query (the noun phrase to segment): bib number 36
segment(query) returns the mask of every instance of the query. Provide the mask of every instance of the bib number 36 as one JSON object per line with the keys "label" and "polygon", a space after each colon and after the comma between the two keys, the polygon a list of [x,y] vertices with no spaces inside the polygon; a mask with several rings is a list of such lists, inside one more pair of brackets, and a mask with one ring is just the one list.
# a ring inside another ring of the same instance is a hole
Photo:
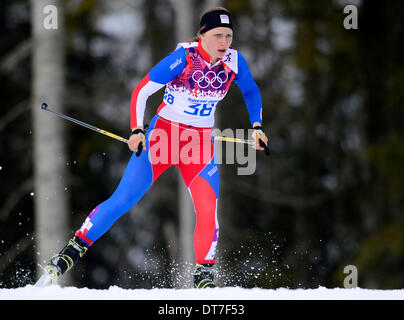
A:
{"label": "bib number 36", "polygon": [[207,103],[203,104],[197,104],[189,105],[188,108],[192,110],[184,110],[184,112],[191,115],[208,116],[211,114],[212,110],[215,105],[214,103]]}

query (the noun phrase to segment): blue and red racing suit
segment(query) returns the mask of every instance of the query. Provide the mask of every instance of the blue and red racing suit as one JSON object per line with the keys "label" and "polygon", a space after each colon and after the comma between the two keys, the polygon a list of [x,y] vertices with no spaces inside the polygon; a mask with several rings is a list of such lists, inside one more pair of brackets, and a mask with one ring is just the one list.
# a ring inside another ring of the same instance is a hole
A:
{"label": "blue and red racing suit", "polygon": [[256,122],[262,123],[262,105],[260,92],[252,77],[245,59],[240,53],[233,48],[229,48],[224,57],[213,65],[209,63],[210,57],[199,42],[178,43],[177,49],[162,60],[143,78],[133,91],[131,99],[131,128],[142,126],[146,102],[149,96],[165,86],[164,98],[155,115],[146,134],[146,151],[138,157],[133,154],[117,188],[110,198],[100,204],[92,211],[75,235],[90,245],[105,233],[119,217],[132,208],[166,169],[173,165],[179,169],[191,196],[196,214],[196,223],[194,235],[195,262],[201,264],[214,263],[219,232],[219,226],[217,218],[217,201],[219,193],[219,175],[215,154],[212,130],[216,105],[226,94],[233,80],[238,85],[242,92],[252,124]]}

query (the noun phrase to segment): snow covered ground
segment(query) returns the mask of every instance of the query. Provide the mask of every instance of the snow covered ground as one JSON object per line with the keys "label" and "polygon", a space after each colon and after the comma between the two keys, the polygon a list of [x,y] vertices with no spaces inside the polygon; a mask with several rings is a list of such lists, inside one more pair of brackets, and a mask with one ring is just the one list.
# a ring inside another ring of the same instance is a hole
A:
{"label": "snow covered ground", "polygon": [[332,289],[321,287],[314,289],[294,289],[294,290],[283,288],[272,290],[256,288],[250,289],[235,287],[229,287],[199,290],[194,289],[123,289],[113,285],[107,290],[100,290],[83,288],[52,286],[44,288],[39,288],[29,285],[24,287],[12,289],[0,289],[0,300],[404,300],[404,289],[394,290],[378,290],[357,288],[351,289],[336,288]]}

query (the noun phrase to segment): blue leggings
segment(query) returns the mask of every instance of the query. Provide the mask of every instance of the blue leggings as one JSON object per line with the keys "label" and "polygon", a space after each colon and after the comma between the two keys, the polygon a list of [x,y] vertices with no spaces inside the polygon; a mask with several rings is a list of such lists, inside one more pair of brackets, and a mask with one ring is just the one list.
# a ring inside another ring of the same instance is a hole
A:
{"label": "blue leggings", "polygon": [[[194,244],[196,263],[216,263],[215,255],[219,231],[219,227],[217,219],[217,200],[219,192],[219,179],[218,168],[214,155],[214,149],[211,130],[187,126],[171,122],[156,115],[153,119],[146,135],[146,150],[137,158],[134,152],[117,188],[110,198],[100,204],[91,212],[75,235],[91,245],[107,231],[121,216],[132,208],[143,196],[150,187],[165,170],[172,165],[177,166],[188,189],[192,198],[196,215],[196,223],[194,235]],[[199,138],[197,151],[195,161],[179,157],[177,153],[184,154],[183,150],[188,150],[190,143],[177,138],[191,133]],[[167,156],[166,161],[158,161],[157,156],[165,153]],[[167,144],[162,145],[161,133],[167,137]],[[203,160],[202,149],[209,155]]]}

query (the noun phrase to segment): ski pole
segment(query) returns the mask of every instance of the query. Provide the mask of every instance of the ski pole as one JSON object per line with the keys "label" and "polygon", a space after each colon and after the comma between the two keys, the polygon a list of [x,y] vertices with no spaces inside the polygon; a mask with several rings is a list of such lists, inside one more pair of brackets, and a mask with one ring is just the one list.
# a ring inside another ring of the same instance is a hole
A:
{"label": "ski pole", "polygon": [[[52,113],[62,118],[75,123],[89,129],[110,137],[122,142],[127,143],[129,139],[126,139],[113,133],[107,131],[96,127],[89,124],[68,116],[64,114],[57,112],[48,108],[48,104],[42,102],[41,109]],[[254,140],[246,140],[238,138],[227,137],[223,136],[215,136],[214,139],[217,140],[236,143],[240,143],[252,145],[254,144]],[[269,151],[268,147],[260,140],[260,143],[265,149],[266,154],[268,155],[267,150]]]}
{"label": "ski pole", "polygon": [[[227,137],[223,136],[214,136],[214,139],[217,140],[228,142],[239,143],[253,145],[255,145],[255,141],[253,140],[246,140],[238,138]],[[259,142],[260,146],[264,148],[265,152],[265,153],[268,157],[270,155],[270,151],[267,145],[260,139],[259,138]]]}
{"label": "ski pole", "polygon": [[126,143],[127,143],[127,139],[102,129],[96,127],[81,121],[68,116],[50,109],[49,109],[47,104],[43,103],[41,107],[42,110],[45,110],[50,112],[60,117],[70,121],[87,128],[97,132],[103,134],[120,141]]}
{"label": "ski pole", "polygon": [[227,137],[223,136],[214,136],[214,139],[220,141],[230,142],[237,143],[241,143],[245,144],[254,145],[254,140],[246,140],[238,138]]}
{"label": "ski pole", "polygon": [[[75,123],[89,129],[105,135],[115,139],[122,142],[126,143],[129,141],[128,140],[122,137],[102,129],[96,127],[76,119],[50,109],[49,109],[47,104],[46,103],[42,103],[41,108],[43,110],[48,111],[62,118]],[[136,152],[136,156],[140,156],[140,155],[142,151],[142,146],[143,145],[139,144],[138,151]]]}

